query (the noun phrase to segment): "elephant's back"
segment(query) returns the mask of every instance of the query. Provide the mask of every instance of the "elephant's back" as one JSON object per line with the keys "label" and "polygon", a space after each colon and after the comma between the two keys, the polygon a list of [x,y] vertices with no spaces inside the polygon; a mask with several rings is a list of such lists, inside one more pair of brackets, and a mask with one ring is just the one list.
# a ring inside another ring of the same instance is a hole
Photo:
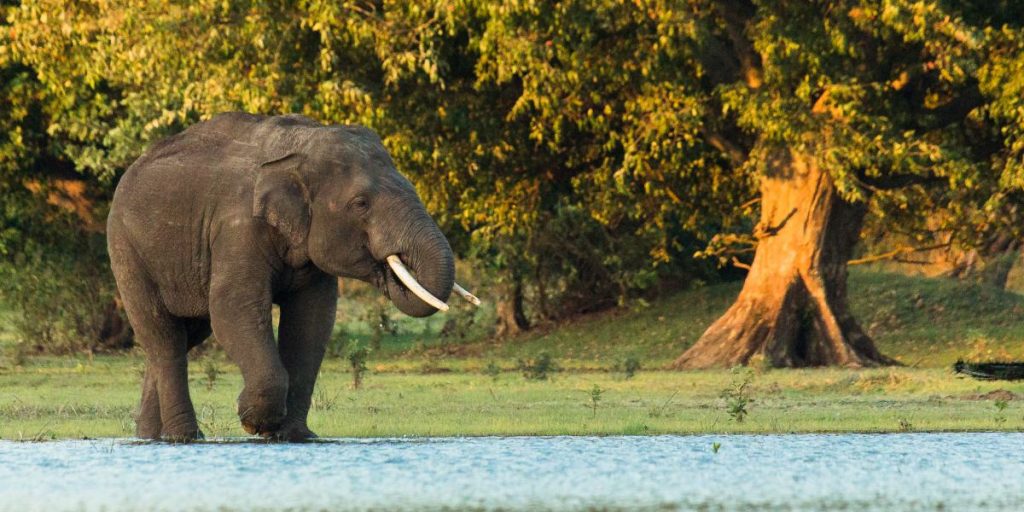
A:
{"label": "elephant's back", "polygon": [[281,156],[280,146],[308,130],[318,130],[324,127],[311,119],[299,115],[265,116],[235,112],[218,115],[206,121],[198,123],[179,133],[155,143],[130,166],[117,185],[112,203],[110,216],[124,222],[128,232],[138,237],[156,228],[181,238],[191,234],[189,230],[199,229],[198,223],[205,222],[203,229],[209,230],[209,224],[215,217],[236,219],[251,214],[253,186],[258,165],[264,160]]}
{"label": "elephant's back", "polygon": [[241,182],[249,183],[261,153],[260,145],[254,141],[253,134],[262,117],[248,114],[232,113],[217,116],[210,120],[199,123],[177,134],[156,142],[130,166],[119,182],[115,192],[114,203],[127,207],[139,206],[149,210],[159,207],[192,207],[199,198],[217,192],[220,185]]}
{"label": "elephant's back", "polygon": [[223,218],[251,218],[252,193],[255,169],[260,151],[239,131],[224,131],[208,122],[198,124],[178,134],[153,144],[122,176],[115,191],[108,220],[109,243],[128,243],[137,254],[151,279],[157,284],[170,310],[182,316],[202,316],[209,282],[210,240]]}

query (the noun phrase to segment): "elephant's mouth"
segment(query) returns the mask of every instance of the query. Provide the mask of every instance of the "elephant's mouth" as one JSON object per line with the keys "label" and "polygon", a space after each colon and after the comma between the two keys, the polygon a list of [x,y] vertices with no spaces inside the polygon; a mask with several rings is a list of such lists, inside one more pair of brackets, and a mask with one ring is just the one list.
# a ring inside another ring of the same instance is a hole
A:
{"label": "elephant's mouth", "polygon": [[388,268],[384,262],[375,260],[373,263],[373,272],[371,277],[368,281],[386,297],[390,300],[391,299],[388,285],[389,275]]}
{"label": "elephant's mouth", "polygon": [[[391,301],[391,285],[403,293],[410,293],[436,309],[442,311],[446,311],[450,308],[446,303],[433,295],[421,284],[417,280],[406,266],[399,255],[391,254],[383,261],[374,261],[374,285]],[[474,305],[478,306],[482,303],[477,297],[455,282],[452,291]]]}

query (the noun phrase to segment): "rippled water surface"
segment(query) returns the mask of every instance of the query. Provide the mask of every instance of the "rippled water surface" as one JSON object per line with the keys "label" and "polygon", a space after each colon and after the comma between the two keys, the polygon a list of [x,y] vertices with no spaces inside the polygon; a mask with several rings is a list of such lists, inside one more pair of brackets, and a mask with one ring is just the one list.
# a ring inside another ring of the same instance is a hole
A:
{"label": "rippled water surface", "polygon": [[[235,442],[171,445],[112,440],[29,443],[0,442],[0,510],[322,510],[519,509],[523,510],[640,509],[817,510],[821,509],[878,510],[1021,510],[1024,505],[1024,434],[967,434],[589,437],[450,438],[440,439],[338,440],[299,445]],[[712,443],[721,443],[718,452],[713,454]]]}

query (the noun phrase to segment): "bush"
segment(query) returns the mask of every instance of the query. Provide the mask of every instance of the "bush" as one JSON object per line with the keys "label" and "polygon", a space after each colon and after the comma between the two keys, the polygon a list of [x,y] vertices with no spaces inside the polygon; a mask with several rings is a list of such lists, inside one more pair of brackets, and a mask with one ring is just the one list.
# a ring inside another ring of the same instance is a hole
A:
{"label": "bush", "polygon": [[626,380],[633,378],[637,372],[641,369],[641,363],[636,357],[628,357],[617,365],[617,369],[623,373]]}
{"label": "bush", "polygon": [[751,369],[737,367],[732,369],[733,378],[729,387],[722,391],[721,398],[725,401],[726,411],[730,417],[737,423],[742,423],[747,415],[749,414],[748,405],[754,401],[750,394],[750,388],[754,377],[754,373]]}
{"label": "bush", "polygon": [[77,250],[60,250],[36,248],[15,254],[8,262],[0,265],[0,300],[11,312],[10,319],[11,327],[23,347],[33,352],[59,354],[92,352],[128,348],[132,343],[126,321],[115,305],[115,285],[103,248],[96,246],[103,243],[102,237],[92,235],[92,240],[81,241]]}
{"label": "bush", "polygon": [[502,371],[501,367],[497,365],[494,361],[491,361],[483,370],[484,375],[486,375],[492,378],[492,380],[497,380],[500,375]]}
{"label": "bush", "polygon": [[517,365],[519,369],[527,380],[546,380],[550,374],[559,370],[557,363],[552,359],[550,355],[545,352],[540,354],[536,358],[528,359],[519,359]]}
{"label": "bush", "polygon": [[355,341],[349,343],[347,358],[350,364],[353,379],[352,388],[356,390],[360,389],[363,379],[363,375],[367,369],[366,363],[369,352],[369,350]]}
{"label": "bush", "polygon": [[525,298],[532,317],[556,321],[625,304],[629,299],[656,292],[659,285],[668,285],[714,278],[718,273],[709,262],[697,262],[690,256],[702,245],[678,233],[671,233],[674,238],[686,238],[665,255],[671,260],[652,264],[652,254],[664,233],[642,229],[642,223],[623,222],[613,228],[599,223],[581,206],[561,201],[548,212],[542,213],[540,222],[545,228],[532,234],[528,239],[516,242],[522,252],[518,260],[518,273],[522,278]]}
{"label": "bush", "polygon": [[346,355],[350,339],[347,331],[343,325],[336,325],[326,347],[326,356],[340,358]]}
{"label": "bush", "polygon": [[460,298],[458,303],[450,310],[442,327],[438,334],[441,339],[461,342],[466,340],[471,334],[476,322],[476,311],[475,306],[464,304],[463,305]]}

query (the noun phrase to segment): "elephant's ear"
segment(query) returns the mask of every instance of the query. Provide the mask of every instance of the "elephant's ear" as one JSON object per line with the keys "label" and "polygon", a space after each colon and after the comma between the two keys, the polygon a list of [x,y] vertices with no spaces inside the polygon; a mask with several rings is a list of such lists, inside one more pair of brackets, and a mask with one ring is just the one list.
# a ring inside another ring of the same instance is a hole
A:
{"label": "elephant's ear", "polygon": [[253,216],[264,220],[276,229],[295,247],[303,245],[308,234],[310,222],[310,199],[308,190],[300,172],[300,168],[304,159],[301,155],[293,153],[261,164],[257,172],[253,201]]}

